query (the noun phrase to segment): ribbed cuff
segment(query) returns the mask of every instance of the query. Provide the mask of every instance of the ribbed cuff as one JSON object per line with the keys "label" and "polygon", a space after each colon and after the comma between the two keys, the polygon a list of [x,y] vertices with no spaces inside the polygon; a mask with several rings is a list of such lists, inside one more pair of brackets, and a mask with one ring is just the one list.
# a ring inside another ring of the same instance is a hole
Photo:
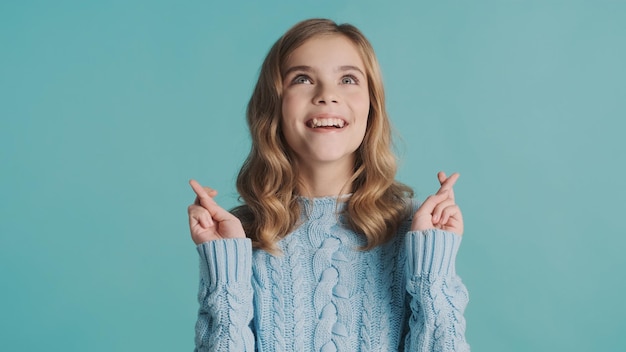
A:
{"label": "ribbed cuff", "polygon": [[461,243],[461,236],[453,233],[435,229],[430,229],[423,231],[408,232],[406,241],[407,257],[407,273],[410,277],[421,276],[431,277],[455,275],[455,261],[458,250]]}
{"label": "ribbed cuff", "polygon": [[252,245],[250,238],[231,239],[215,240],[198,245],[197,249],[200,256],[200,272],[201,278],[207,286],[212,287],[218,284],[225,284],[245,281],[250,282],[251,278]]}

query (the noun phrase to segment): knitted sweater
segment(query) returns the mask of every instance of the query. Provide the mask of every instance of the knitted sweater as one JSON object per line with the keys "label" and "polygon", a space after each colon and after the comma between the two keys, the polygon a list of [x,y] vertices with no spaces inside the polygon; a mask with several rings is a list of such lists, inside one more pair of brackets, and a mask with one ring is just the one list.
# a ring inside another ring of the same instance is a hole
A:
{"label": "knitted sweater", "polygon": [[410,231],[410,219],[403,223],[394,239],[369,251],[358,250],[365,238],[346,227],[344,217],[336,213],[345,205],[332,196],[303,202],[303,223],[277,244],[284,254],[274,256],[262,250],[252,250],[251,239],[227,239],[201,243],[197,248],[200,255],[200,284],[198,298],[200,306],[196,326],[196,351],[323,351],[470,351],[465,339],[465,322],[463,313],[468,301],[468,292],[455,271],[455,258],[462,238],[455,234],[438,230]]}

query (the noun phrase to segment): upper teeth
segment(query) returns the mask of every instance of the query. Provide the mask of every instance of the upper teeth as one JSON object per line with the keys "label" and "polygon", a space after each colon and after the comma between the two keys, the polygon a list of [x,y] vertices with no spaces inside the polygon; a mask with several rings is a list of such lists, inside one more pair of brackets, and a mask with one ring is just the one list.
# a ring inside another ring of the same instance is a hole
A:
{"label": "upper teeth", "polygon": [[333,118],[328,118],[320,119],[314,118],[311,122],[311,126],[314,128],[318,127],[333,126],[341,128],[343,128],[345,124],[345,121],[341,119]]}

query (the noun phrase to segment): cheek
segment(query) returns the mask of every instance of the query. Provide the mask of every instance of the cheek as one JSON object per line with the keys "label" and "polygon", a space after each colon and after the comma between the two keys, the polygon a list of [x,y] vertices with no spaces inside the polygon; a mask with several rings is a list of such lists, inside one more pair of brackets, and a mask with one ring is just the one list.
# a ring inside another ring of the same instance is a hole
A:
{"label": "cheek", "polygon": [[293,142],[295,138],[296,130],[295,132],[296,127],[294,121],[293,105],[289,105],[287,101],[283,101],[281,118],[280,119],[280,132],[284,138],[287,143],[289,147],[293,147]]}
{"label": "cheek", "polygon": [[289,101],[288,97],[284,96],[282,97],[281,108],[281,114],[282,112],[281,121],[285,120],[284,119],[284,116],[288,113],[289,109]]}
{"label": "cheek", "polygon": [[291,103],[290,105],[288,100],[284,100],[282,106],[281,118],[280,121],[283,131],[288,131],[291,127],[292,129],[291,125],[293,120],[294,113],[294,109],[292,104]]}
{"label": "cheek", "polygon": [[363,118],[365,121],[368,118],[370,109],[370,100],[368,95],[364,96],[362,96],[358,102],[357,107],[358,105],[358,111],[359,117]]}
{"label": "cheek", "polygon": [[289,95],[284,95],[282,101],[282,113],[283,121],[288,120],[293,117],[293,116],[297,110],[297,101],[292,97]]}

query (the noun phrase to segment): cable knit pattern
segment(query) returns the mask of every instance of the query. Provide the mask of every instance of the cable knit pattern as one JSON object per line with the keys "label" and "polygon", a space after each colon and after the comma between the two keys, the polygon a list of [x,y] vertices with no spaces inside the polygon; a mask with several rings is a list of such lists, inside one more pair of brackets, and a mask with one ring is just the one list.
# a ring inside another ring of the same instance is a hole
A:
{"label": "cable knit pattern", "polygon": [[304,336],[305,332],[305,324],[306,318],[304,312],[304,306],[305,304],[302,295],[295,296],[294,292],[300,291],[304,286],[304,274],[299,261],[302,257],[303,252],[301,243],[298,241],[288,241],[293,238],[288,238],[285,248],[287,252],[291,253],[289,260],[289,266],[291,274],[291,283],[292,281],[291,291],[287,297],[292,307],[293,320],[291,332],[287,337],[290,338],[294,341],[293,347],[294,351],[304,351],[304,339],[296,337]]}
{"label": "cable knit pattern", "polygon": [[271,281],[270,284],[272,296],[275,298],[272,301],[272,324],[270,325],[273,329],[272,333],[274,338],[273,350],[280,351],[285,349],[285,343],[284,339],[285,333],[285,317],[284,313],[285,308],[284,301],[285,298],[283,286],[284,282],[282,272],[282,261],[272,255],[267,257],[269,263],[268,267]]}
{"label": "cable knit pattern", "polygon": [[337,213],[344,205],[331,196],[310,201],[302,199],[302,221],[299,227],[278,243],[284,254],[275,257],[261,250],[252,250],[250,239],[220,240],[198,245],[200,256],[200,280],[198,320],[196,326],[196,351],[379,351],[469,351],[469,346],[464,339],[465,325],[463,313],[468,301],[467,291],[455,271],[455,259],[461,239],[458,235],[437,230],[409,232],[410,219],[402,225],[396,237],[388,243],[368,251],[357,249],[366,242],[363,237],[346,227],[344,219]]}
{"label": "cable knit pattern", "polygon": [[456,236],[440,236],[436,230],[429,230],[424,233],[410,233],[407,237],[407,248],[413,247],[416,251],[410,251],[407,260],[407,271],[408,277],[407,290],[413,298],[410,303],[412,314],[410,321],[411,334],[408,338],[407,349],[422,351],[469,351],[469,346],[465,341],[465,323],[463,312],[468,301],[467,291],[455,274],[454,262],[460,243],[460,238]]}
{"label": "cable knit pattern", "polygon": [[239,351],[252,350],[254,345],[254,339],[248,323],[252,317],[252,300],[253,294],[249,280],[251,273],[251,254],[250,241],[245,239],[240,240],[214,241],[211,246],[199,246],[198,250],[201,258],[200,273],[200,289],[198,299],[200,304],[199,315],[196,326],[196,351],[202,351]]}

